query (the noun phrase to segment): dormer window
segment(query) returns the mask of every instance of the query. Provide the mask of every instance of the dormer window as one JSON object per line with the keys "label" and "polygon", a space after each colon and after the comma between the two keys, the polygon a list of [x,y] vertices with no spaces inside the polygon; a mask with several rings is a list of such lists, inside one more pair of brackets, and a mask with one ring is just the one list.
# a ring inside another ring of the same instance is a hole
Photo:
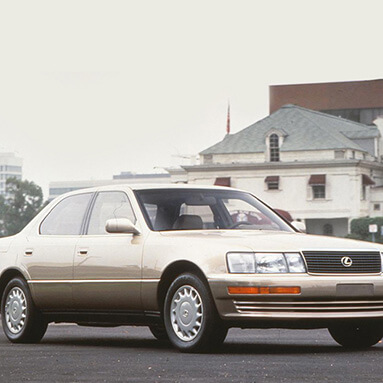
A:
{"label": "dormer window", "polygon": [[271,134],[269,138],[269,142],[270,160],[272,162],[279,162],[280,158],[279,153],[279,136],[276,134]]}
{"label": "dormer window", "polygon": [[203,163],[206,164],[212,164],[213,162],[213,155],[211,154],[206,154],[208,155],[204,155],[203,158]]}
{"label": "dormer window", "polygon": [[265,160],[272,162],[277,162],[281,161],[280,156],[280,149],[283,144],[286,137],[288,136],[286,132],[282,129],[271,128],[265,135],[265,142],[266,146],[265,155]]}

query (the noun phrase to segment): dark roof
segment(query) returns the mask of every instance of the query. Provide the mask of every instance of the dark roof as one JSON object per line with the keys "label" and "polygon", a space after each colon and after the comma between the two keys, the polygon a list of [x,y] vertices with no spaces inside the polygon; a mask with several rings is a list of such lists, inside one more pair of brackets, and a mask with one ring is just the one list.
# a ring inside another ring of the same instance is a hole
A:
{"label": "dark roof", "polygon": [[286,105],[281,108],[267,117],[255,123],[235,134],[228,135],[220,142],[204,150],[199,154],[254,153],[266,151],[266,136],[273,131],[279,132],[284,138],[280,151],[286,151],[324,150],[333,149],[353,149],[365,152],[366,150],[352,140],[368,139],[379,137],[380,133],[376,127],[369,126],[327,114],[307,109],[294,105]]}

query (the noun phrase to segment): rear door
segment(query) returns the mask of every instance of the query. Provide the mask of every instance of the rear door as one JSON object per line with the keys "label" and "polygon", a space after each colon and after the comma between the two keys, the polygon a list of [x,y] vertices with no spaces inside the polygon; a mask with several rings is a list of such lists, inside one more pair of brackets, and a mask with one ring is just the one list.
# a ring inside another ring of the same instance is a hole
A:
{"label": "rear door", "polygon": [[73,277],[73,256],[85,222],[85,217],[94,193],[84,193],[67,197],[62,200],[49,212],[40,225],[37,233],[33,233],[27,237],[21,255],[23,267],[27,270],[31,278],[30,282],[35,303],[39,307],[45,309],[73,309],[72,289]]}

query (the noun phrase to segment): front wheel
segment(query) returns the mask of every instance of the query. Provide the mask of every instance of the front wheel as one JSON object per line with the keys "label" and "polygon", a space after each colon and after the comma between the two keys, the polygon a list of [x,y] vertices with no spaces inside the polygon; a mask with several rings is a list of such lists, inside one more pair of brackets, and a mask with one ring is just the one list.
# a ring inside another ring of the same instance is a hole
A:
{"label": "front wheel", "polygon": [[373,346],[381,340],[383,336],[383,326],[380,324],[371,322],[369,323],[344,323],[330,327],[329,326],[329,331],[334,340],[338,343],[344,347],[349,348],[367,348]]}
{"label": "front wheel", "polygon": [[1,302],[1,317],[3,330],[7,338],[14,343],[36,343],[40,341],[46,332],[47,327],[47,323],[34,305],[29,289],[25,281],[20,278],[13,278],[7,285],[4,291]]}
{"label": "front wheel", "polygon": [[181,351],[186,352],[194,352],[205,351],[220,344],[224,341],[227,331],[223,326],[216,310],[212,296],[208,288],[200,278],[193,274],[186,273],[177,277],[170,286],[165,298],[164,311],[164,319],[165,327],[171,343]]}

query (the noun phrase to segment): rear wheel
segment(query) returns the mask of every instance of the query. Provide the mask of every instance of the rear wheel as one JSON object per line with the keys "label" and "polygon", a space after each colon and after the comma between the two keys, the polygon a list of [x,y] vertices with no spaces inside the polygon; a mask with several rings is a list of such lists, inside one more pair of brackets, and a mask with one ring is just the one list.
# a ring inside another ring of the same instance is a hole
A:
{"label": "rear wheel", "polygon": [[338,343],[344,347],[349,348],[367,348],[373,346],[381,340],[383,336],[383,325],[376,323],[365,323],[344,323],[330,327],[329,331],[334,340]]}
{"label": "rear wheel", "polygon": [[214,302],[208,287],[200,278],[193,274],[186,273],[177,277],[173,282],[169,288],[165,299],[164,310],[164,319],[165,327],[171,343],[181,351],[186,352],[193,352],[206,351],[221,344],[226,337],[227,331],[223,326],[215,308]]}
{"label": "rear wheel", "polygon": [[40,341],[46,332],[47,327],[47,323],[41,314],[34,305],[29,289],[25,281],[21,278],[14,278],[9,282],[4,291],[1,303],[1,317],[3,330],[6,336],[11,342],[18,343],[35,343]]}

